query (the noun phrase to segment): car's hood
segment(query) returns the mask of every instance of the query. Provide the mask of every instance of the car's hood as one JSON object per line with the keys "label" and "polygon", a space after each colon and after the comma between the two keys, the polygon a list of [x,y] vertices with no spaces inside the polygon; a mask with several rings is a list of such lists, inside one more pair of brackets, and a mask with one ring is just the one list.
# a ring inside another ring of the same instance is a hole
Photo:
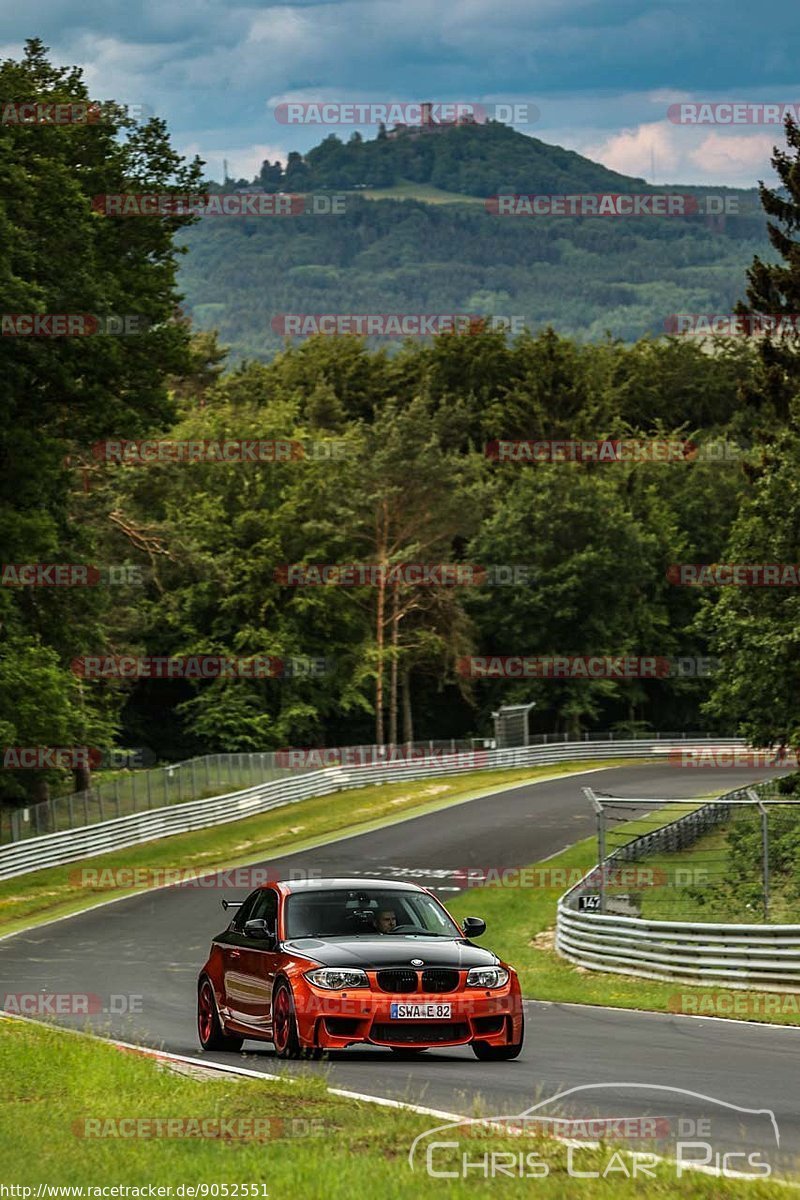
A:
{"label": "car's hood", "polygon": [[314,959],[324,966],[380,968],[387,967],[408,967],[413,959],[421,959],[423,966],[465,968],[497,964],[499,960],[492,952],[463,939],[394,935],[385,936],[331,939],[302,938],[284,942],[281,947],[286,952]]}

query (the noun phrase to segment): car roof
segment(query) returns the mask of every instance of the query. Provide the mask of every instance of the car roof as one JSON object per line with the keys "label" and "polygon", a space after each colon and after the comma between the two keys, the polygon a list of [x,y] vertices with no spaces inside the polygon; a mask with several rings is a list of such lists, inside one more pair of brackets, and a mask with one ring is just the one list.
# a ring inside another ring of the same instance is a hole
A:
{"label": "car roof", "polygon": [[392,879],[383,879],[371,876],[358,878],[333,878],[306,880],[278,880],[274,882],[287,894],[324,889],[331,890],[350,890],[357,889],[362,890],[374,887],[378,887],[384,890],[391,890],[417,892],[426,891],[419,885]]}

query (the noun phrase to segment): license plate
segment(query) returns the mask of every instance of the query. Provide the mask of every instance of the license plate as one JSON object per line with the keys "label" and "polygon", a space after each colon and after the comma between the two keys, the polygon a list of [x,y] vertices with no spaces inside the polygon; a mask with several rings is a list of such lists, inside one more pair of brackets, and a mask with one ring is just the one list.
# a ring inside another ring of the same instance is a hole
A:
{"label": "license plate", "polygon": [[451,1004],[422,1004],[392,1003],[390,1010],[391,1019],[406,1020],[450,1019],[451,1015]]}

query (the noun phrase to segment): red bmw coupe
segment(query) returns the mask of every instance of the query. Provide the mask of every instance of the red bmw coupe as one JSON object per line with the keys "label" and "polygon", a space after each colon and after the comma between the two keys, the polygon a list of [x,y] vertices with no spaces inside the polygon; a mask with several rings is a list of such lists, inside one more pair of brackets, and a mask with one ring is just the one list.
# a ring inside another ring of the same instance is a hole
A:
{"label": "red bmw coupe", "polygon": [[203,1049],[239,1051],[245,1038],[272,1041],[278,1058],[319,1057],[324,1051],[367,1043],[411,1056],[431,1047],[470,1045],[478,1060],[503,1060],[517,1058],[523,1047],[524,1021],[519,979],[513,968],[471,941],[485,932],[485,921],[468,916],[460,927],[430,890],[405,882],[334,879],[309,882],[269,882],[234,907],[238,910],[227,928],[213,939],[210,954],[198,978],[198,1033]]}

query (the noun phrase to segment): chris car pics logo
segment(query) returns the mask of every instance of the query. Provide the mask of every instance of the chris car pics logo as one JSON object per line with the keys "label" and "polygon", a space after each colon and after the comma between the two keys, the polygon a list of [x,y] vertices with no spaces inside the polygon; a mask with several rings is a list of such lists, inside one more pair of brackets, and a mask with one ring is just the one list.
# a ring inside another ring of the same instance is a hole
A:
{"label": "chris car pics logo", "polygon": [[618,1081],[577,1086],[560,1092],[515,1115],[463,1118],[436,1126],[415,1137],[408,1152],[409,1169],[437,1179],[545,1179],[557,1170],[573,1179],[619,1180],[656,1178],[665,1171],[679,1179],[698,1171],[727,1179],[759,1180],[773,1175],[781,1138],[775,1114],[771,1109],[745,1107],[681,1087]]}

